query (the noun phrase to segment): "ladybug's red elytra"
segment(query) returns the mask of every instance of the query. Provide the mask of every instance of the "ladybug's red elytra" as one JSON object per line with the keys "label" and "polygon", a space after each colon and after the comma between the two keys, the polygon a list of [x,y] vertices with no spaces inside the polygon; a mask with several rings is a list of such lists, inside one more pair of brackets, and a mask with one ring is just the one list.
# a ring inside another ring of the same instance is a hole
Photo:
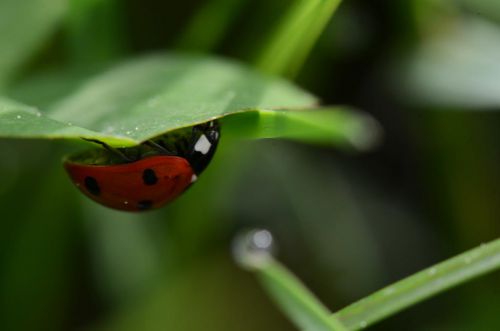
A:
{"label": "ladybug's red elytra", "polygon": [[95,201],[105,206],[115,209],[129,211],[142,211],[161,207],[176,198],[190,186],[207,166],[214,155],[220,136],[220,129],[216,120],[192,127],[175,131],[146,142],[136,147],[128,148],[112,148],[104,143],[96,140],[90,140],[105,147],[78,154],[65,160],[64,166],[74,184],[86,195]]}

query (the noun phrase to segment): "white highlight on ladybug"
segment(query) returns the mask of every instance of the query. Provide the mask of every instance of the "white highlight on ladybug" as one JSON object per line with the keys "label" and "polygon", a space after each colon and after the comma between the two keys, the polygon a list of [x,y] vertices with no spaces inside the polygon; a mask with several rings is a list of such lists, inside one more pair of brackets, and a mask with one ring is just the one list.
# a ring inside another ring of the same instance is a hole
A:
{"label": "white highlight on ladybug", "polygon": [[211,147],[211,143],[208,141],[207,137],[203,134],[202,134],[196,143],[194,147],[194,150],[203,154],[207,154],[209,151]]}
{"label": "white highlight on ladybug", "polygon": [[198,178],[196,175],[197,174],[193,174],[191,178],[191,183],[195,182]]}

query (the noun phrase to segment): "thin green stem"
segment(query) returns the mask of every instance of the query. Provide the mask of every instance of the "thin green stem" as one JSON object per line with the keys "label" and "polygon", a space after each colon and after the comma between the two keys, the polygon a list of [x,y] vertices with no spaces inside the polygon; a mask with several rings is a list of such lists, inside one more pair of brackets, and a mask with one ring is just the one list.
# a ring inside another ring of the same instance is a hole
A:
{"label": "thin green stem", "polygon": [[359,301],[350,305],[334,314],[331,318],[336,321],[340,320],[350,330],[358,330],[373,324],[402,310],[444,291],[477,277],[500,268],[500,238],[494,241],[471,250],[415,274],[394,284],[382,289]]}
{"label": "thin green stem", "polygon": [[265,263],[261,264],[257,274],[259,279],[264,287],[274,300],[294,323],[301,329],[311,331],[348,331],[341,323],[331,316],[329,311],[296,277],[277,261],[270,257]]}
{"label": "thin green stem", "polygon": [[274,32],[255,62],[256,67],[264,72],[293,78],[298,73],[310,52],[316,41],[340,3],[340,0],[295,0],[295,2],[284,16],[277,26]]}

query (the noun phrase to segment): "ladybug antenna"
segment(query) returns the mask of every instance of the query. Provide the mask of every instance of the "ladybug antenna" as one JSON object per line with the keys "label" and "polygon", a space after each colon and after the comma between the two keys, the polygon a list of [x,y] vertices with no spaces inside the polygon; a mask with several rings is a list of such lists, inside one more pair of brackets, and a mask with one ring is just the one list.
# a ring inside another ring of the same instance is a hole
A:
{"label": "ladybug antenna", "polygon": [[106,149],[106,150],[119,156],[123,161],[128,162],[132,162],[133,160],[128,157],[122,152],[119,149],[115,148],[114,148],[103,142],[96,139],[82,138],[83,140],[95,143],[101,146]]}

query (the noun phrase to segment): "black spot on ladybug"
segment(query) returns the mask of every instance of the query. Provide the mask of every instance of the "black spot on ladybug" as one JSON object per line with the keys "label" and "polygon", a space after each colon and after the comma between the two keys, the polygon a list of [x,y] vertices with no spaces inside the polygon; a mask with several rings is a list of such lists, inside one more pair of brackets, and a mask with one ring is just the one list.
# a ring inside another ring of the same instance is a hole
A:
{"label": "black spot on ladybug", "polygon": [[100,188],[95,178],[88,176],[86,178],[85,176],[84,182],[86,189],[93,195],[98,196],[100,193]]}
{"label": "black spot on ladybug", "polygon": [[153,185],[157,183],[158,181],[158,179],[154,171],[154,170],[148,168],[143,171],[143,176],[142,174],[143,181],[145,185]]}
{"label": "black spot on ladybug", "polygon": [[147,210],[151,208],[153,204],[153,201],[149,200],[143,200],[138,202],[137,206],[139,210]]}

